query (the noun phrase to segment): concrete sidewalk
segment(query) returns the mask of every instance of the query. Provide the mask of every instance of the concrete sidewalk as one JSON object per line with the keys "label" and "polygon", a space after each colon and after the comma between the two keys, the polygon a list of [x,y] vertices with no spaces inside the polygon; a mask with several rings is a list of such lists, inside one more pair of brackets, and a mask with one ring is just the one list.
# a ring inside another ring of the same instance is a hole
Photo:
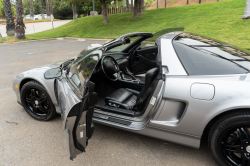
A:
{"label": "concrete sidewalk", "polygon": [[[36,33],[51,29],[52,29],[52,23],[50,22],[39,22],[37,23],[31,23],[25,24],[26,28],[25,30],[25,34],[34,34],[34,32]],[[58,20],[60,21],[55,21],[53,22],[54,26],[54,28],[56,28],[69,22],[73,20]],[[7,36],[6,31],[6,25],[0,25],[0,32],[3,37],[6,37]]]}

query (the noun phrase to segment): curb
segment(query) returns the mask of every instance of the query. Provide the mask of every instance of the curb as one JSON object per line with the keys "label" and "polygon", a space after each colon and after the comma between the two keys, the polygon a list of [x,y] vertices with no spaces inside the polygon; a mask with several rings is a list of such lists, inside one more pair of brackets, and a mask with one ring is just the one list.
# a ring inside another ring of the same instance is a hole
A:
{"label": "curb", "polygon": [[63,37],[59,38],[51,38],[43,39],[33,40],[23,41],[15,42],[11,44],[7,43],[0,43],[0,45],[9,45],[21,43],[31,42],[40,41],[56,40],[76,40],[80,42],[85,42],[87,40],[91,40],[102,41],[106,40],[108,43],[110,40],[114,40],[112,39],[104,39],[88,38],[83,38],[67,37]]}

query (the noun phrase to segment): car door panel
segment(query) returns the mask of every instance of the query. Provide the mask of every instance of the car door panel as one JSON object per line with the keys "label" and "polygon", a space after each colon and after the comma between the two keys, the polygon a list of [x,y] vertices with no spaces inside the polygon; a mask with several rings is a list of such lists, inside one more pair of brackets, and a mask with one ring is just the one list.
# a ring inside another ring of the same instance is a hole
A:
{"label": "car door panel", "polygon": [[68,144],[68,149],[69,157],[72,161],[80,153],[85,152],[85,149],[88,143],[88,139],[90,139],[94,131],[94,126],[92,120],[94,108],[94,105],[97,100],[97,94],[93,93],[93,88],[95,84],[88,81],[85,88],[83,97],[81,99],[77,96],[73,90],[72,85],[65,79],[60,79],[62,80],[57,80],[58,90],[59,105],[61,109],[61,113],[63,124],[63,129],[65,130],[66,142],[67,146]]}
{"label": "car door panel", "polygon": [[139,74],[144,73],[153,68],[157,66],[156,63],[156,58],[158,51],[158,47],[156,46],[152,46],[154,47],[148,47],[135,51],[133,55],[129,58],[130,60],[130,64],[129,68],[132,73],[135,74]]}

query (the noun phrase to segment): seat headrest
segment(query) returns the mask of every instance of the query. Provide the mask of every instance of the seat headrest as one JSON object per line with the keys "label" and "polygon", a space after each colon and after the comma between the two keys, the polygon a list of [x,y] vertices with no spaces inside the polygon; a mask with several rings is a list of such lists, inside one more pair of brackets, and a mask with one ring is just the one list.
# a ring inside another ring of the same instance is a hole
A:
{"label": "seat headrest", "polygon": [[158,74],[159,73],[159,69],[157,68],[153,68],[148,71],[147,72],[145,76],[145,87],[149,87],[154,80]]}

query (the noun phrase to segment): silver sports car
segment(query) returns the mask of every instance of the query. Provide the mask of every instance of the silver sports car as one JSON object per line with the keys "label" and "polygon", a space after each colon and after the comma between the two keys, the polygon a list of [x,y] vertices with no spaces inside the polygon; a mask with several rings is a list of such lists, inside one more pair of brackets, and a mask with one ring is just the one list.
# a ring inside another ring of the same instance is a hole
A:
{"label": "silver sports car", "polygon": [[70,160],[74,160],[78,154],[84,152],[94,131],[94,122],[145,135],[199,149],[201,137],[207,137],[212,154],[219,165],[226,166],[250,166],[250,61],[247,59],[250,55],[247,51],[201,36],[185,32],[173,32],[162,35],[156,39],[151,33],[139,32],[124,35],[103,45],[94,44],[80,52],[78,56],[61,63],[35,68],[21,73],[13,79],[13,88],[17,97],[17,102],[22,105],[29,115],[38,120],[46,121],[52,119],[57,113],[61,114],[67,142]]}

